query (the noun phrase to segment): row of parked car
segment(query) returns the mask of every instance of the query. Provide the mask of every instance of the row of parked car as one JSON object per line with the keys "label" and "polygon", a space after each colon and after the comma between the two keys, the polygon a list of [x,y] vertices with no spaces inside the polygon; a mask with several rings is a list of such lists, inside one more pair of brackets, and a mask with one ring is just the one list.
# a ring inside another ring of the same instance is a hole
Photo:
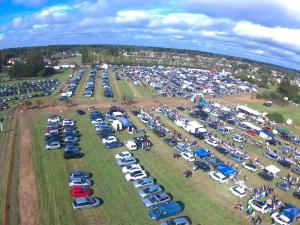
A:
{"label": "row of parked car", "polygon": [[90,196],[93,195],[93,191],[91,188],[92,184],[93,186],[93,182],[91,179],[92,175],[90,172],[75,170],[70,172],[69,177],[69,182],[70,194],[73,198],[73,202],[72,204],[74,209],[76,210],[80,210],[90,208],[95,208],[101,205],[102,201],[98,198]]}
{"label": "row of parked car", "polygon": [[13,84],[0,85],[0,97],[6,99],[15,95],[28,95],[29,93],[33,94],[34,93],[41,93],[45,95],[50,95],[52,91],[56,89],[59,85],[59,81],[56,79],[47,79],[43,80],[39,80],[25,81]]}
{"label": "row of parked car", "polygon": [[46,126],[45,135],[44,133],[45,141],[45,150],[51,150],[60,149],[64,144],[64,153],[63,155],[64,159],[82,158],[84,154],[81,151],[79,144],[80,137],[76,127],[76,121],[70,118],[66,118],[61,121],[61,118],[57,115],[50,115],[48,119],[48,123]]}
{"label": "row of parked car", "polygon": [[108,73],[108,69],[104,69],[103,71],[102,69],[102,84],[104,91],[104,96],[107,97],[114,97],[113,91],[110,85],[109,80]]}
{"label": "row of parked car", "polygon": [[59,98],[60,101],[63,101],[68,99],[74,94],[77,87],[84,74],[84,69],[79,69],[81,70],[77,71],[69,81],[67,87],[64,92],[62,92]]}
{"label": "row of parked car", "polygon": [[[155,180],[151,177],[149,177],[147,173],[139,163],[138,165],[138,160],[130,152],[126,151],[115,155],[116,163],[121,168],[126,180],[132,182],[133,186],[137,189],[139,198],[141,197],[144,206],[150,209],[148,214],[150,218],[158,221],[180,213],[182,209],[181,205],[177,202],[171,200],[171,196],[165,192],[161,186],[155,183]],[[190,224],[188,220],[184,217],[180,217],[161,223],[162,224]]]}
{"label": "row of parked car", "polygon": [[92,68],[90,71],[87,79],[85,88],[83,94],[84,97],[92,97],[94,92],[95,79],[96,75],[96,69]]}

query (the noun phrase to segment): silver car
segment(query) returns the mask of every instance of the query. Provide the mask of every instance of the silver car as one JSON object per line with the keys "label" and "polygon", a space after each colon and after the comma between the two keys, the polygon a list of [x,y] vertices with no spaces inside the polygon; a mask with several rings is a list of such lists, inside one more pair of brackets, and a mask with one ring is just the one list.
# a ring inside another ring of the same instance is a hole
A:
{"label": "silver car", "polygon": [[186,217],[176,217],[178,218],[174,218],[161,223],[160,225],[190,225],[190,222],[188,221]]}
{"label": "silver car", "polygon": [[162,192],[162,188],[158,185],[151,185],[149,186],[148,186],[142,189],[138,192],[138,195],[143,198],[146,198],[152,195],[157,194],[161,192]]}
{"label": "silver car", "polygon": [[141,179],[140,179],[132,182],[134,187],[136,188],[140,188],[145,187],[150,185],[154,185],[154,181],[153,178],[149,177]]}
{"label": "silver car", "polygon": [[69,187],[71,187],[75,186],[80,187],[84,186],[87,187],[91,186],[92,183],[91,180],[83,177],[71,177],[69,180]]}
{"label": "silver car", "polygon": [[158,204],[165,203],[171,200],[170,196],[168,194],[164,193],[161,193],[154,195],[144,199],[143,202],[143,203],[146,207],[150,207],[154,206]]}
{"label": "silver car", "polygon": [[80,198],[75,198],[73,201],[73,208],[77,210],[85,209],[89,208],[93,208],[98,207],[101,203],[99,199],[98,198],[90,197],[82,197]]}
{"label": "silver car", "polygon": [[117,165],[121,167],[127,166],[132,164],[136,164],[136,159],[133,157],[124,157],[126,158],[118,159],[117,161]]}

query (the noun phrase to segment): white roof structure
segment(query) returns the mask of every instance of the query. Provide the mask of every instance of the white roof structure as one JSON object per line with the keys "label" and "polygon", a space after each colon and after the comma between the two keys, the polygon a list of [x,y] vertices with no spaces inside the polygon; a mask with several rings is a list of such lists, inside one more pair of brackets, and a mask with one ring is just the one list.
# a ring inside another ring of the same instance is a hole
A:
{"label": "white roof structure", "polygon": [[187,123],[189,124],[187,125],[189,125],[197,129],[197,128],[201,128],[204,126],[202,125],[196,121],[191,121]]}
{"label": "white roof structure", "polygon": [[270,166],[265,167],[265,171],[266,170],[271,173],[275,175],[280,172],[280,169],[273,165],[268,165]]}
{"label": "white roof structure", "polygon": [[255,116],[261,116],[261,113],[248,107],[247,105],[239,105],[235,108],[238,110],[241,110]]}
{"label": "white roof structure", "polygon": [[249,122],[244,122],[240,123],[243,124],[249,127],[254,130],[258,131],[263,130],[261,128]]}

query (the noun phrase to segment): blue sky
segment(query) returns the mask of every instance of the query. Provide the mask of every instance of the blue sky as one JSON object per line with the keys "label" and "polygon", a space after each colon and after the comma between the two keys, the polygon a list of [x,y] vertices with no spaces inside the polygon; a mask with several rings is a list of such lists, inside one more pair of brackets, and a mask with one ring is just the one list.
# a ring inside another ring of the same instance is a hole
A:
{"label": "blue sky", "polygon": [[253,0],[249,1],[233,0],[160,0],[68,0],[57,1],[53,0],[0,0],[0,48],[60,44],[124,44],[193,49],[245,57],[293,68],[300,69],[300,5],[297,0]]}

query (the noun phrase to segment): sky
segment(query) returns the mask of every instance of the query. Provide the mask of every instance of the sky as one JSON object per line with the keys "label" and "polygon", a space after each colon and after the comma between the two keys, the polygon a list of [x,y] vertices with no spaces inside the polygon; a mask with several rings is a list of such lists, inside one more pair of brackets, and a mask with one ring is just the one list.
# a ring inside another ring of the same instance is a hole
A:
{"label": "sky", "polygon": [[107,0],[9,0],[0,0],[0,49],[16,47],[64,44],[119,44],[166,47],[198,50],[237,56],[266,62],[300,70],[300,5],[297,0],[253,0],[247,1],[237,0]]}

